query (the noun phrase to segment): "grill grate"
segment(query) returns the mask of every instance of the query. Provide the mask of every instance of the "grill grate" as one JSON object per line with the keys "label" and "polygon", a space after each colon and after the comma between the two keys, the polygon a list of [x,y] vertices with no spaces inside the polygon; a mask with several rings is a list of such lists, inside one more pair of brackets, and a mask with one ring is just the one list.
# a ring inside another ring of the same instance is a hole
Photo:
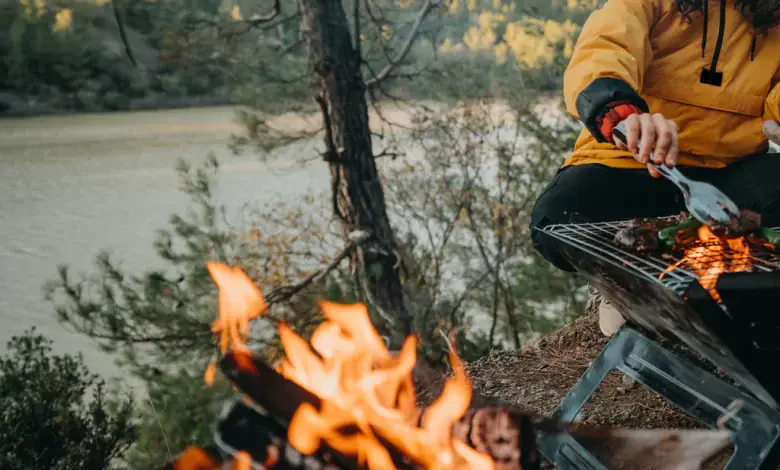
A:
{"label": "grill grate", "polygon": [[[614,238],[618,231],[631,225],[631,220],[626,221],[591,223],[561,224],[550,225],[542,229],[548,235],[604,261],[633,272],[647,279],[660,284],[681,296],[692,281],[700,282],[700,277],[688,262],[682,261],[682,256],[675,253],[665,253],[661,255],[654,255],[646,253],[633,253],[615,245]],[[780,272],[780,259],[771,253],[764,257],[748,256],[733,250],[726,249],[708,259],[708,254],[702,253],[694,259],[697,266],[705,265],[714,267],[713,263],[718,262],[729,271],[739,265],[747,265],[751,267],[742,271]],[[669,269],[673,265],[678,265],[673,269]],[[714,242],[713,246],[720,245]]]}

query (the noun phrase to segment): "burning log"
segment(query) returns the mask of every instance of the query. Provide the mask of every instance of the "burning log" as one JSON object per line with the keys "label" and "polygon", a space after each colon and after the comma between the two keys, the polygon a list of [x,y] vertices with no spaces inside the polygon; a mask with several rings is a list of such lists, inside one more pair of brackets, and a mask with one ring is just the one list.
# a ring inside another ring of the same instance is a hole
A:
{"label": "burning log", "polygon": [[[491,407],[470,410],[452,426],[452,435],[476,450],[490,456],[499,470],[526,470],[539,468],[541,459],[536,444],[540,434],[545,435],[566,432],[577,438],[583,445],[597,453],[610,468],[642,468],[646,469],[695,468],[727,444],[728,433],[716,431],[684,431],[624,430],[577,425],[530,415],[518,408],[506,407]],[[247,415],[253,416],[256,426],[232,433],[242,437],[246,445],[240,449],[252,455],[254,462],[261,462],[268,454],[266,440],[261,436],[276,426],[286,426],[303,403],[319,409],[323,403],[316,395],[287,379],[263,361],[244,351],[232,351],[220,362],[220,368],[253,405],[242,405],[231,419],[249,422]],[[363,468],[352,458],[324,445],[314,455],[306,468],[325,468],[329,464],[338,468]],[[276,427],[273,440],[280,449],[277,454],[286,456],[275,468],[301,468],[302,456],[284,441],[285,432]],[[400,450],[385,442],[398,469],[422,468],[405,460]],[[275,420],[269,425],[268,416]]]}
{"label": "burning log", "polygon": [[[391,354],[372,325],[364,305],[320,304],[327,320],[317,328],[308,342],[281,323],[278,330],[287,356],[276,368],[265,363],[244,345],[249,319],[262,313],[266,305],[258,289],[237,269],[212,263],[208,266],[220,288],[219,317],[211,329],[222,336],[223,357],[218,367],[244,396],[244,401],[234,404],[221,419],[214,439],[219,449],[238,469],[261,468],[306,469],[453,470],[535,470],[542,461],[536,446],[540,436],[567,433],[603,450],[610,468],[698,468],[702,461],[727,445],[729,433],[718,431],[635,431],[583,426],[532,416],[514,408],[498,407],[469,410],[472,394],[467,376],[454,350],[449,351],[454,374],[448,378],[439,397],[426,410],[418,410],[411,372],[416,362],[416,340],[410,336],[398,354]],[[192,448],[173,465],[174,470],[213,470],[224,464],[203,451]],[[213,380],[213,367],[207,369],[206,381]]]}
{"label": "burning log", "polygon": [[[519,409],[507,408],[484,408],[476,410],[470,410],[452,426],[452,436],[501,462],[499,468],[507,470],[520,469],[531,470],[538,467],[541,458],[536,447],[536,438],[535,434],[537,425],[550,431],[555,430],[564,431],[564,423],[536,421]],[[317,396],[287,379],[261,360],[242,351],[231,351],[220,363],[221,370],[248,399],[283,423],[289,423],[301,405],[306,404],[319,410],[323,403]],[[393,460],[404,461],[402,455],[398,449],[392,449]],[[425,415],[424,410],[416,421],[419,425]],[[339,455],[338,460],[343,462],[349,460]],[[330,449],[325,452],[334,453]],[[407,465],[406,468],[415,468]]]}

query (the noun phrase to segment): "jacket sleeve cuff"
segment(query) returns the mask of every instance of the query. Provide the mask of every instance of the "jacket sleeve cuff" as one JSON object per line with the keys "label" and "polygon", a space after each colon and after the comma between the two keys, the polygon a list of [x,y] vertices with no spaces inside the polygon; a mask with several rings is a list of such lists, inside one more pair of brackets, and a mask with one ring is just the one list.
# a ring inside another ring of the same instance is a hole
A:
{"label": "jacket sleeve cuff", "polygon": [[597,117],[597,122],[602,135],[607,142],[614,143],[613,134],[613,128],[618,124],[633,114],[640,114],[641,110],[632,104],[627,102],[618,102],[607,105],[605,111],[601,116]]}
{"label": "jacket sleeve cuff", "polygon": [[609,110],[609,106],[614,103],[624,103],[633,105],[644,114],[650,111],[646,101],[626,83],[622,80],[610,77],[601,77],[592,82],[577,96],[576,106],[580,119],[597,141],[604,143],[609,141],[607,137],[602,134],[600,127],[600,118]]}

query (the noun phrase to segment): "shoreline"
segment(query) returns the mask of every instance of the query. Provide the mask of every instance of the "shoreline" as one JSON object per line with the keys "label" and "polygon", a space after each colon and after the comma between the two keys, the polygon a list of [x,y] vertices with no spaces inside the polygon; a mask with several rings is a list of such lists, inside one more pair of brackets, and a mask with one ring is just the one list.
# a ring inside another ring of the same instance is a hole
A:
{"label": "shoreline", "polygon": [[131,100],[127,107],[116,109],[89,109],[81,110],[57,108],[50,103],[18,104],[24,100],[20,97],[17,103],[12,103],[8,110],[0,112],[0,119],[15,119],[32,118],[46,116],[59,116],[129,112],[138,111],[170,110],[177,109],[218,107],[238,104],[235,100],[227,97],[207,96],[177,98],[171,97],[154,97]]}

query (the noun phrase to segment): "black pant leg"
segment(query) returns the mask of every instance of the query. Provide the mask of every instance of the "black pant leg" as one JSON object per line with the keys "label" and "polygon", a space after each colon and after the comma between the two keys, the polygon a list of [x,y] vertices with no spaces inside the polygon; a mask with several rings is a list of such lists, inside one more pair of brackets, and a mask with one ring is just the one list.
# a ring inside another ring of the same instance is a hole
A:
{"label": "black pant leg", "polygon": [[537,229],[553,224],[576,222],[595,222],[624,220],[639,217],[661,217],[678,213],[684,209],[684,202],[682,196],[675,186],[664,179],[651,177],[645,169],[618,169],[596,164],[571,166],[562,169],[543,191],[537,200],[531,215],[531,234],[533,245],[542,256],[558,268],[570,272],[575,270],[558,252],[553,242]]}
{"label": "black pant leg", "polygon": [[724,169],[712,170],[706,170],[706,177],[701,178],[712,183],[726,194],[742,209],[754,210],[762,215],[763,226],[774,227],[780,226],[780,154],[767,154],[754,155],[746,157]]}

